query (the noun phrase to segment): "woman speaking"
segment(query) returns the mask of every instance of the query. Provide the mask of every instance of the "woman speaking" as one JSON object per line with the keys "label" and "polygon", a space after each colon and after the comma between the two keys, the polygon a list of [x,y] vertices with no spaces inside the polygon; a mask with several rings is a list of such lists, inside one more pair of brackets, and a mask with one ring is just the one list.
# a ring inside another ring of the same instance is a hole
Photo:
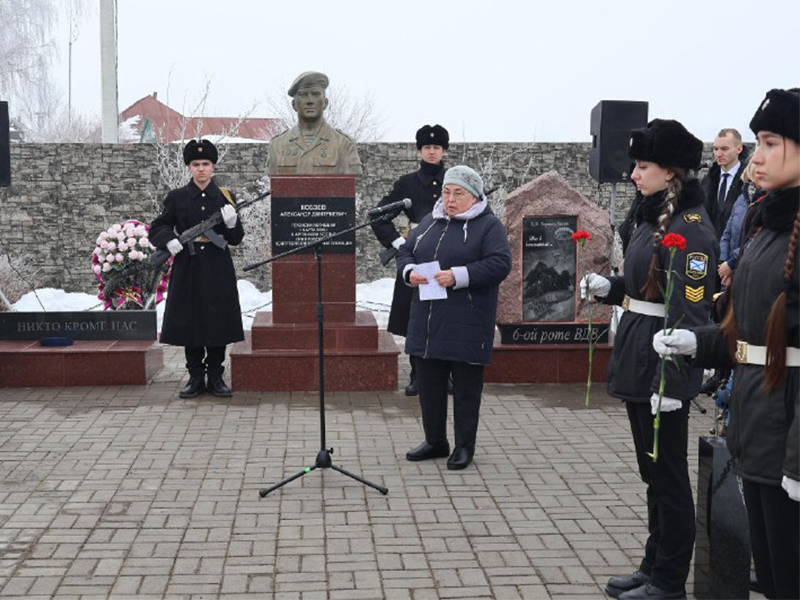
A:
{"label": "woman speaking", "polygon": [[[418,288],[413,297],[405,351],[417,359],[419,390],[425,441],[406,455],[409,461],[418,461],[447,456],[451,453],[446,430],[448,377],[452,373],[453,391],[455,447],[447,462],[448,470],[466,469],[474,456],[485,365],[490,363],[494,335],[499,285],[510,272],[511,258],[506,231],[489,206],[484,192],[482,178],[468,166],[454,166],[444,174],[442,197],[398,251],[398,269],[405,282],[412,287],[437,284],[447,292],[441,299],[422,300]],[[422,274],[434,263],[431,281]]]}

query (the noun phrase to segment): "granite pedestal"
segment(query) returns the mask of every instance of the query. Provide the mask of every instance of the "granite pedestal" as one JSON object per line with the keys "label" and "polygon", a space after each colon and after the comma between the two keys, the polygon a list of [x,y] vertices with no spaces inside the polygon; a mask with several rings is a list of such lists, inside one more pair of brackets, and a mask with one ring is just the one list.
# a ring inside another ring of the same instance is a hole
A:
{"label": "granite pedestal", "polygon": [[124,385],[146,385],[152,377],[163,365],[163,351],[156,341],[149,340],[94,340],[90,341],[76,341],[73,345],[64,347],[42,347],[38,341],[0,341],[0,387],[58,387]]}
{"label": "granite pedestal", "polygon": [[[264,391],[318,391],[317,265],[314,253],[298,253],[272,262],[273,310],[257,313],[252,329],[244,341],[235,345],[231,352],[232,385],[235,390]],[[399,351],[390,333],[380,330],[371,312],[356,311],[356,248],[352,245],[324,246],[322,253],[322,295],[324,320],[325,372],[326,390],[335,391],[394,390],[397,386],[397,357]],[[320,176],[280,177],[271,178],[273,197],[273,254],[290,249],[289,242],[306,243],[347,227],[343,224],[319,218],[318,215],[346,212],[355,216],[355,178],[351,176]],[[287,247],[277,246],[276,241],[287,242]],[[276,233],[278,221],[285,230]],[[281,215],[282,206],[289,206]]]}

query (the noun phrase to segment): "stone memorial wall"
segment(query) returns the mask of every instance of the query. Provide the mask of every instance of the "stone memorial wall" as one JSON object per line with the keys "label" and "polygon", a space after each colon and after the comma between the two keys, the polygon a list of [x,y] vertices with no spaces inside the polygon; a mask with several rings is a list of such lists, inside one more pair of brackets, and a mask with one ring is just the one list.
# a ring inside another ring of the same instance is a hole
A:
{"label": "stone memorial wall", "polygon": [[[91,251],[98,233],[114,223],[130,218],[150,221],[167,191],[159,182],[155,146],[147,144],[125,145],[82,144],[15,144],[11,146],[12,187],[0,189],[0,252],[22,257],[37,270],[37,285],[89,292],[96,290],[90,267]],[[483,174],[487,189],[498,188],[491,200],[501,210],[506,193],[550,170],[559,171],[574,189],[606,208],[611,193],[606,185],[598,197],[598,185],[588,174],[589,143],[463,143],[451,145],[446,164],[468,164]],[[375,143],[358,145],[364,170],[356,185],[356,223],[365,219],[367,210],[377,204],[399,175],[418,169],[418,155],[412,143]],[[217,168],[218,181],[236,191],[245,189],[256,192],[256,183],[266,175],[267,144],[230,145]],[[369,230],[357,233],[358,282],[394,276],[393,269],[381,267],[377,254],[382,249]],[[270,248],[251,226],[254,220],[246,211],[244,219],[248,233],[242,246],[232,249],[237,268],[265,256]],[[631,185],[618,185],[617,221],[621,220],[634,194]],[[269,286],[270,269],[260,269],[240,276],[251,280],[264,290]],[[261,214],[261,224],[269,214],[268,204],[247,209]]]}

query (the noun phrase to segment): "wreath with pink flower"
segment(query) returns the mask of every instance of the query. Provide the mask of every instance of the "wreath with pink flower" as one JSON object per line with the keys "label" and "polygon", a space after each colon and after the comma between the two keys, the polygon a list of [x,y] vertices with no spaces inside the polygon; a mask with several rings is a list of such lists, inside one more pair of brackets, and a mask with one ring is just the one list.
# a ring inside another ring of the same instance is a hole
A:
{"label": "wreath with pink flower", "polygon": [[149,241],[149,226],[133,218],[122,223],[113,225],[98,235],[92,257],[92,270],[98,282],[98,298],[104,301],[104,310],[113,309],[125,309],[132,310],[143,309],[152,295],[156,304],[161,302],[167,289],[173,260],[168,261],[166,271],[151,265],[148,259],[155,248]]}

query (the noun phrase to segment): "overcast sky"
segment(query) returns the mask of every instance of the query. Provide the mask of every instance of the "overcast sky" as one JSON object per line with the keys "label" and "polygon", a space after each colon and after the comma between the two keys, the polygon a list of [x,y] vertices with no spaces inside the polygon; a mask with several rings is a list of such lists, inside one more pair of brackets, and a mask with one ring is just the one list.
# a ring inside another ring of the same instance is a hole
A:
{"label": "overcast sky", "polygon": [[[419,125],[438,122],[449,129],[453,141],[589,141],[589,118],[592,107],[601,100],[648,100],[650,117],[677,118],[699,137],[710,141],[721,127],[737,127],[749,141],[753,138],[746,125],[768,88],[800,86],[800,3],[796,0],[727,1],[517,0],[405,0],[400,2],[352,1],[257,2],[240,0],[119,0],[119,111],[151,92],[180,112],[188,112],[200,98],[207,78],[212,82],[205,116],[240,116],[258,101],[254,116],[271,117],[267,96],[283,94],[294,77],[304,70],[321,70],[353,96],[371,94],[377,109],[386,117],[384,141],[411,141]],[[81,21],[73,51],[73,107],[85,114],[100,114],[98,10]],[[67,86],[66,31],[64,24],[58,76],[66,95]]]}

